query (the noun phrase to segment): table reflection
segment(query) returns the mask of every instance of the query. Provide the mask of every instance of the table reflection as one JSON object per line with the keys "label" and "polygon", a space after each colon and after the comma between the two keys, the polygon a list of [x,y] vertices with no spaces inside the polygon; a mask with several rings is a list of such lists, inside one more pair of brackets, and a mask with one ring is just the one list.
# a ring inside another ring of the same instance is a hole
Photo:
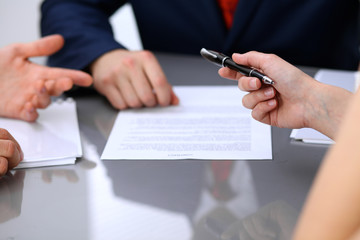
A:
{"label": "table reflection", "polygon": [[298,211],[284,201],[280,200],[279,201],[275,201],[264,206],[254,213],[242,219],[239,219],[227,209],[222,207],[216,208],[207,215],[203,217],[196,227],[195,230],[195,235],[193,239],[206,239],[210,240],[214,239],[233,240],[282,240],[291,239],[292,233],[296,223]]}
{"label": "table reflection", "polygon": [[[164,209],[170,212],[184,215],[192,228],[192,239],[200,240],[205,239],[289,239],[296,221],[298,211],[287,203],[281,200],[270,203],[264,206],[259,206],[258,199],[252,173],[247,161],[211,161],[185,160],[183,161],[103,161],[107,174],[110,178],[113,192],[120,199],[153,207],[153,209]],[[157,224],[151,222],[148,224]]]}
{"label": "table reflection", "polygon": [[0,223],[3,223],[19,216],[20,216],[21,212],[23,196],[24,181],[25,175],[25,171],[18,170],[13,174],[10,172],[1,178],[0,179]]}
{"label": "table reflection", "polygon": [[[62,178],[66,179],[69,183],[75,183],[79,181],[79,177],[75,170],[72,168],[63,167],[59,166],[61,167],[56,167],[40,169],[38,170],[41,171],[42,179],[45,183],[51,183],[54,177],[58,178]],[[90,170],[95,168],[97,164],[96,163],[85,158],[80,158],[82,159],[77,160],[75,167],[80,168],[84,170]]]}

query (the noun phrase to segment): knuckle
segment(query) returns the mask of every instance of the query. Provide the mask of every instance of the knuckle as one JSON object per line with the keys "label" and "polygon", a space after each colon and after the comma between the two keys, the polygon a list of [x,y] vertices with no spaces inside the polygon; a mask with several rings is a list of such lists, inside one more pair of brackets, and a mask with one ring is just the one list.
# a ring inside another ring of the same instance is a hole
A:
{"label": "knuckle", "polygon": [[117,65],[109,70],[109,71],[102,75],[96,76],[94,78],[94,83],[93,81],[94,86],[102,88],[102,85],[113,85],[118,77],[122,75],[122,69],[123,69],[121,65]]}
{"label": "knuckle", "polygon": [[[134,69],[136,64],[135,58],[134,60],[132,57],[128,56],[121,59],[121,64],[125,66],[126,68],[130,69]],[[120,71],[118,70],[118,68],[116,72]]]}
{"label": "knuckle", "polygon": [[252,50],[247,53],[250,55],[255,55],[259,53],[258,51]]}
{"label": "knuckle", "polygon": [[155,77],[152,79],[152,84],[157,87],[161,88],[165,88],[168,87],[168,84],[165,76],[164,75],[160,75]]}
{"label": "knuckle", "polygon": [[10,44],[8,47],[8,51],[9,49],[10,54],[15,55],[19,55],[21,52],[21,44],[19,43],[12,43],[14,44]]}
{"label": "knuckle", "polygon": [[140,57],[144,58],[145,59],[151,59],[155,58],[154,54],[150,51],[148,50],[144,50],[140,52]]}
{"label": "knuckle", "polygon": [[256,91],[254,92],[254,96],[256,100],[256,101],[260,101],[263,100],[264,92],[262,91]]}
{"label": "knuckle", "polygon": [[244,82],[242,78],[240,77],[238,81],[238,87],[241,91],[245,91],[244,84]]}
{"label": "knuckle", "polygon": [[9,141],[6,141],[4,148],[6,157],[12,157],[14,155],[16,147],[15,143],[13,141],[7,140]]}
{"label": "knuckle", "polygon": [[154,102],[154,95],[151,93],[144,93],[142,97],[142,98],[145,104],[146,103],[150,103]]}
{"label": "knuckle", "polygon": [[275,60],[277,57],[275,54],[265,54],[265,60],[270,61],[270,62]]}
{"label": "knuckle", "polygon": [[100,82],[102,82],[99,84],[110,85],[113,83],[113,78],[114,80],[113,75],[114,74],[112,71],[111,73],[106,75],[102,78],[101,78]]}
{"label": "knuckle", "polygon": [[269,108],[267,102],[262,102],[258,104],[257,107],[257,111],[263,115],[269,111]]}
{"label": "knuckle", "polygon": [[249,109],[253,109],[254,107],[254,105],[251,100],[252,100],[250,95],[249,94],[245,96],[244,96],[242,100],[242,103],[245,108]]}

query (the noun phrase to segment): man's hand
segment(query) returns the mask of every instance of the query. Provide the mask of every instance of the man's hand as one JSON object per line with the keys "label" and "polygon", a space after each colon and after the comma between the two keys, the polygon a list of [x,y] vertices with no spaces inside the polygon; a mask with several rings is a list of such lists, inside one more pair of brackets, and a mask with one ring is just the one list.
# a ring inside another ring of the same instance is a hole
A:
{"label": "man's hand", "polygon": [[63,38],[59,35],[52,35],[30,43],[23,43],[13,44],[0,49],[0,87],[1,91],[0,98],[0,116],[20,119],[28,121],[34,121],[38,116],[36,109],[47,107],[51,102],[50,97],[59,95],[73,86],[73,84],[81,86],[89,86],[92,82],[92,78],[87,74],[80,71],[57,68],[52,68],[35,64],[27,59],[31,57],[42,56],[47,56],[56,52],[63,46],[64,42]]}
{"label": "man's hand", "polygon": [[4,175],[10,170],[17,166],[19,162],[23,160],[24,156],[19,144],[7,130],[0,128],[0,177]]}
{"label": "man's hand", "polygon": [[94,79],[94,86],[101,94],[105,95],[113,106],[118,109],[146,107],[153,107],[157,105],[165,106],[172,105],[177,105],[179,101],[172,89],[171,85],[167,81],[166,77],[155,56],[150,51],[130,51],[122,49],[118,49],[107,53],[100,57],[89,67]]}

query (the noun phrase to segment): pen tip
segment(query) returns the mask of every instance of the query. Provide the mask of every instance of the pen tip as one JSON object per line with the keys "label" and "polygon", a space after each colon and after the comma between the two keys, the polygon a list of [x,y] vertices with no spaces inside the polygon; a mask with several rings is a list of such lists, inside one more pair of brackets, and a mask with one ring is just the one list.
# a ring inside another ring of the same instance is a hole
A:
{"label": "pen tip", "polygon": [[274,81],[268,77],[266,76],[263,77],[263,81],[266,85],[267,84],[273,85],[274,83]]}

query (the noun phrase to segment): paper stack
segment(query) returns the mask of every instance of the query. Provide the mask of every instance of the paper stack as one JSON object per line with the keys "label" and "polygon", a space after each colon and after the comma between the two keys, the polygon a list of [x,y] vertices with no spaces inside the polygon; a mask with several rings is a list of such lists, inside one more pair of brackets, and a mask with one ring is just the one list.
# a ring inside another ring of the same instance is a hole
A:
{"label": "paper stack", "polygon": [[75,101],[71,99],[64,100],[53,102],[50,106],[43,110],[39,110],[39,117],[35,123],[29,123],[24,121],[5,118],[0,118],[0,126],[8,130],[19,143],[24,153],[24,160],[15,168],[25,168],[49,166],[69,164],[74,164],[77,157],[82,157],[82,150]]}

